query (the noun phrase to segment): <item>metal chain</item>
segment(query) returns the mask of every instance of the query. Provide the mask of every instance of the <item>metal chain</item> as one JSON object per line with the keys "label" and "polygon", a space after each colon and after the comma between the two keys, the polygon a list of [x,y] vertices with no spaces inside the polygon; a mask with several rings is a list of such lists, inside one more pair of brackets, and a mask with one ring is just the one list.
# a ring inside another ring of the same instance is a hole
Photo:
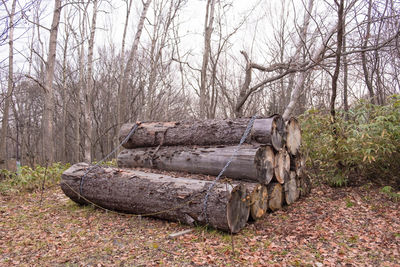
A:
{"label": "metal chain", "polygon": [[229,166],[234,159],[238,152],[242,144],[244,143],[248,136],[253,126],[254,122],[257,117],[257,115],[253,115],[249,122],[245,131],[238,145],[235,149],[229,160],[220,172],[216,178],[213,182],[209,187],[205,196],[203,204],[203,213],[206,219],[206,224],[210,223],[209,222],[208,220],[207,211],[208,199],[211,191],[214,187],[215,185],[220,179],[223,174]]}
{"label": "metal chain", "polygon": [[135,132],[140,124],[137,121],[128,134],[122,142],[111,152],[105,157],[84,173],[80,180],[80,189],[79,198],[84,195],[83,194],[82,192],[84,179],[86,176],[88,174],[96,168],[113,154],[123,145],[128,141]]}

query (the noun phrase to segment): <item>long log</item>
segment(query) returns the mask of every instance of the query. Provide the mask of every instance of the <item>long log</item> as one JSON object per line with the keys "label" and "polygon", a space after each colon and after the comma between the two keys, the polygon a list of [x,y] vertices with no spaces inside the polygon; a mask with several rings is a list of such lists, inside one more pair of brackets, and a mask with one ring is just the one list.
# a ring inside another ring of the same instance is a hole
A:
{"label": "long log", "polygon": [[268,190],[268,206],[269,210],[274,211],[281,209],[283,209],[282,208],[284,201],[284,197],[283,188],[281,184],[279,183],[273,183],[275,182],[271,183],[267,186]]}
{"label": "long log", "polygon": [[286,146],[289,153],[294,156],[298,154],[301,144],[301,133],[300,124],[297,120],[296,118],[292,117],[287,121],[286,126]]}
{"label": "long log", "polygon": [[[104,208],[108,209],[154,217],[191,224],[206,224],[208,219],[208,224],[216,228],[234,233],[239,232],[245,225],[248,219],[250,210],[245,186],[241,184],[230,184],[216,183],[209,195],[207,209],[207,217],[204,213],[204,199],[211,182],[184,178],[174,178],[169,176],[124,169],[98,167],[87,173],[91,165],[84,163],[79,163],[72,166],[62,174],[61,188],[68,197],[80,204],[89,204],[87,200]],[[84,175],[82,190],[83,198],[79,196],[81,179]]]}
{"label": "long log", "polygon": [[[153,168],[170,171],[185,171],[191,173],[197,173],[217,176],[234,153],[236,148],[232,146],[224,147],[199,147],[167,146],[169,147],[125,149],[118,156],[118,166],[122,168],[131,168],[138,167]],[[255,147],[248,145],[240,148],[237,153],[232,162],[226,170],[223,175],[230,178],[244,180],[266,184],[270,182],[274,174],[274,153],[271,147],[267,146],[261,146]]]}
{"label": "long log", "polygon": [[[173,122],[144,122],[139,125],[136,131],[127,141],[123,146],[126,148],[149,147],[161,145],[168,146],[180,146],[197,145],[201,146],[220,145],[229,145],[238,144],[249,122],[249,119],[238,118],[240,119],[211,120],[195,121],[196,120]],[[284,123],[280,115],[275,115],[269,118],[256,119],[251,132],[246,140],[246,143],[258,142],[262,144],[266,144],[273,145],[276,150],[280,150],[283,145]],[[119,138],[120,142],[126,139],[134,124],[130,123],[122,125],[119,134]]]}
{"label": "long log", "polygon": [[246,187],[248,191],[248,196],[250,203],[250,216],[254,221],[263,218],[267,211],[268,207],[268,193],[267,188],[266,186],[261,184],[248,183],[247,182]]}

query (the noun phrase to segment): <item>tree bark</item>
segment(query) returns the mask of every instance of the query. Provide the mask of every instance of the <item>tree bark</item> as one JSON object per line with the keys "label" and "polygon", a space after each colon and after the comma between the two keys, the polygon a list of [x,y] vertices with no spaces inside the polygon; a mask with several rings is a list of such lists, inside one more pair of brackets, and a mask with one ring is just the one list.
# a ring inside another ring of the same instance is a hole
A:
{"label": "tree bark", "polygon": [[297,155],[299,151],[301,144],[301,134],[300,125],[298,121],[293,117],[292,117],[287,121],[286,130],[286,143],[287,151],[292,155]]}
{"label": "tree bark", "polygon": [[284,200],[284,196],[283,189],[282,185],[278,183],[271,183],[267,186],[268,190],[268,206],[269,210],[274,211],[281,209],[282,209],[283,204]]}
{"label": "tree bark", "polygon": [[[226,119],[224,120],[185,121],[175,122],[148,122],[140,124],[133,136],[131,136],[123,146],[126,148],[145,147],[162,145],[166,146],[195,145],[203,146],[214,145],[223,145],[238,144],[247,126],[249,119]],[[253,129],[245,143],[259,142],[263,144],[273,145],[278,150],[282,148],[283,144],[283,131],[278,129],[280,115],[265,119],[256,119],[254,123]],[[119,139],[121,143],[128,135],[134,124],[124,124],[121,128],[119,134]]]}
{"label": "tree bark", "polygon": [[[234,153],[236,147],[232,146],[224,147],[170,147],[125,149],[118,156],[118,166],[124,168],[142,167],[149,168],[153,168],[170,171],[182,171],[217,176],[229,160]],[[242,147],[237,153],[232,162],[226,170],[223,175],[230,178],[255,182],[267,185],[272,180],[274,173],[274,154],[272,148],[267,146],[255,147],[248,145]]]}
{"label": "tree bark", "polygon": [[[175,178],[168,176],[123,169],[97,167],[92,172],[87,173],[91,165],[80,163],[72,166],[62,174],[61,188],[68,197],[80,204],[86,204],[93,203],[104,208],[129,213],[139,214],[143,216],[150,216],[173,221],[177,221],[189,224],[206,224],[208,216],[208,224],[218,229],[235,233],[239,232],[245,225],[248,219],[250,210],[245,186],[241,184],[229,184],[217,183],[210,192],[207,208],[207,217],[204,213],[204,197],[212,182],[183,178]],[[84,175],[82,191],[84,198],[78,196],[81,179]]]}

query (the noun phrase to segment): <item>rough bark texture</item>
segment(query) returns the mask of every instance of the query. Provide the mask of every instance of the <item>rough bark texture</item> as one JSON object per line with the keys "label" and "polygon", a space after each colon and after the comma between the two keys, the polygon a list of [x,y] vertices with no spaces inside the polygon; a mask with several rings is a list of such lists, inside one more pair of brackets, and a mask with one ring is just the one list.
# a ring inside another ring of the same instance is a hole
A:
{"label": "rough bark texture", "polygon": [[299,199],[300,194],[299,181],[295,172],[291,171],[293,172],[290,172],[290,175],[287,180],[286,180],[284,185],[285,199],[287,205],[290,205]]}
{"label": "rough bark texture", "polygon": [[284,184],[286,178],[284,178],[289,176],[290,168],[290,157],[285,148],[281,150],[275,156],[275,177],[277,181],[281,184]]}
{"label": "rough bark texture", "polygon": [[[205,146],[212,145],[221,145],[238,144],[247,126],[249,119],[226,119],[224,120],[182,121],[178,122],[151,122],[141,123],[137,130],[129,140],[123,145],[125,148],[148,147],[162,145],[166,146],[195,145]],[[277,146],[279,148],[278,142],[272,142],[271,136],[278,138],[274,121],[279,121],[280,116],[276,116],[266,119],[256,119],[254,125],[255,129],[246,140],[247,143],[262,141],[261,144],[268,144]],[[121,143],[128,135],[134,124],[124,124],[121,128],[119,134],[119,139]]]}
{"label": "rough bark texture", "polygon": [[296,155],[299,151],[301,143],[301,134],[300,125],[298,121],[293,117],[292,117],[287,121],[286,130],[286,145],[288,152],[292,155]]}
{"label": "rough bark texture", "polygon": [[281,209],[283,209],[282,208],[284,201],[284,197],[283,188],[281,184],[277,183],[271,183],[267,186],[268,190],[268,206],[269,210],[274,211]]}
{"label": "rough bark texture", "polygon": [[[118,166],[124,168],[144,167],[172,171],[184,171],[192,173],[196,173],[212,175],[218,175],[234,153],[236,147],[232,146],[224,147],[191,147],[174,146],[170,147],[148,148],[124,149],[118,156]],[[256,147],[248,145],[241,148],[223,175],[234,179],[245,180],[267,184],[272,180],[274,172],[274,155],[271,147],[266,146]]]}
{"label": "rough bark texture", "polygon": [[[204,213],[204,199],[211,182],[184,178],[175,178],[168,176],[123,169],[98,167],[87,174],[91,165],[84,163],[78,163],[71,167],[62,174],[61,188],[68,197],[80,204],[88,204],[88,200],[104,208],[130,213],[138,214],[191,224],[195,223],[206,224],[206,217]],[[212,189],[208,199],[207,211],[208,223],[213,227],[234,233],[239,232],[245,225],[248,219],[250,210],[245,186],[241,184],[229,184],[217,183]],[[77,194],[80,190],[80,181],[86,172],[82,186],[82,192],[83,198]]]}
{"label": "rough bark texture", "polygon": [[268,191],[266,186],[265,185],[257,184],[252,183],[252,184],[248,183],[246,185],[248,192],[250,204],[250,215],[251,219],[256,220],[263,218],[267,211],[268,207]]}

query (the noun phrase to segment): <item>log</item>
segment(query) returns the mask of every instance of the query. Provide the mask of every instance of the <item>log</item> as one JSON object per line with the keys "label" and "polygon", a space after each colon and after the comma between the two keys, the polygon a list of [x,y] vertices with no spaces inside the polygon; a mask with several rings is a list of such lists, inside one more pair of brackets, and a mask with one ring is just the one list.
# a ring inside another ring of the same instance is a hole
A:
{"label": "log", "polygon": [[250,204],[250,218],[254,220],[254,221],[263,218],[267,211],[268,207],[268,193],[267,188],[265,185],[252,183],[248,183],[247,182],[246,187],[248,191],[248,195]]}
{"label": "log", "polygon": [[299,183],[300,193],[300,197],[304,197],[308,195],[311,191],[312,185],[311,187],[311,182],[310,177],[306,174],[303,173],[302,176],[299,177]]}
{"label": "log", "polygon": [[301,144],[301,133],[300,124],[297,120],[296,118],[292,117],[287,121],[286,126],[286,146],[289,153],[294,156],[298,154]]}
{"label": "log", "polygon": [[290,171],[295,171],[297,176],[299,177],[302,176],[303,173],[305,169],[305,159],[303,155],[300,152],[295,156],[290,155]]}
{"label": "log", "polygon": [[292,204],[299,199],[300,193],[299,178],[298,180],[296,172],[292,171],[291,171],[289,176],[287,180],[285,181],[284,185],[285,201],[287,205],[291,205]]}
{"label": "log", "polygon": [[269,210],[274,211],[281,209],[282,209],[283,204],[284,200],[284,196],[283,189],[282,185],[279,183],[273,183],[275,182],[271,183],[267,186],[268,190],[268,206]]}
{"label": "log", "polygon": [[284,184],[285,180],[290,174],[290,157],[285,148],[282,148],[275,156],[275,165],[274,172],[276,179],[280,184]]}
{"label": "log", "polygon": [[[270,117],[263,119],[259,119],[255,120],[251,133],[253,139],[262,144],[267,144],[271,145],[278,151],[283,148],[285,137],[285,123],[280,115],[274,115]],[[265,129],[269,129],[268,133],[267,135]]]}
{"label": "log", "polygon": [[[126,148],[149,147],[161,145],[166,146],[181,146],[196,145],[200,146],[223,145],[229,145],[238,144],[247,126],[249,119],[240,118],[238,119],[212,120],[193,121],[195,120],[175,122],[145,122],[141,123],[134,134],[122,145]],[[272,145],[278,150],[282,148],[283,141],[281,125],[282,119],[279,115],[275,115],[269,118],[256,119],[253,126],[253,129],[246,140],[246,143],[252,143],[257,142]],[[119,139],[121,143],[128,135],[134,125],[135,124],[130,123],[122,125],[119,134]]]}
{"label": "log", "polygon": [[[91,202],[97,205],[107,209],[153,217],[190,224],[206,224],[207,220],[204,211],[204,199],[211,182],[184,178],[176,178],[168,176],[125,169],[96,167],[83,178],[82,191],[83,198],[78,195],[81,178],[91,166],[85,163],[79,163],[72,166],[62,174],[61,188],[66,195],[79,204],[87,204]],[[207,210],[208,224],[215,228],[234,233],[239,232],[245,225],[248,219],[250,210],[245,186],[241,184],[230,184],[216,183],[209,195]]]}
{"label": "log", "polygon": [[[236,148],[232,146],[224,147],[194,147],[170,146],[156,148],[152,147],[146,148],[124,149],[118,156],[117,162],[119,167],[124,168],[144,167],[170,171],[183,171],[191,173],[197,173],[217,176],[234,153]],[[230,178],[250,181],[264,184],[268,184],[274,176],[274,156],[273,149],[268,146],[262,146],[254,147],[250,145],[243,145],[238,151],[236,156],[223,175]]]}

